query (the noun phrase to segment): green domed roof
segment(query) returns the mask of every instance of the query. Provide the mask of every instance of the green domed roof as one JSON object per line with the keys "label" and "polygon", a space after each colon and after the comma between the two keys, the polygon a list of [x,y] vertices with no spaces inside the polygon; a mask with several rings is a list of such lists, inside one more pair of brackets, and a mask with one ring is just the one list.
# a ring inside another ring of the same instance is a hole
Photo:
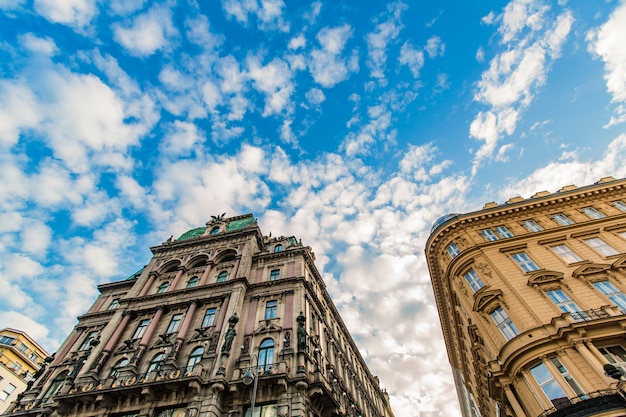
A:
{"label": "green domed roof", "polygon": [[186,240],[202,235],[206,231],[206,227],[200,227],[188,231],[182,234],[177,240],[177,241],[181,241]]}

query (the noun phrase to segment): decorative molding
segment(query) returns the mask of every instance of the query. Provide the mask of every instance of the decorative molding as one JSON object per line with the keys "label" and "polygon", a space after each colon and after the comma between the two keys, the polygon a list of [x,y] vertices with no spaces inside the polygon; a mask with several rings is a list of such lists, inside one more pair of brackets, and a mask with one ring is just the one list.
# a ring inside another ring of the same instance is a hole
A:
{"label": "decorative molding", "polygon": [[[572,272],[572,276],[576,278],[586,278],[589,276],[596,274],[604,274],[611,269],[612,265],[606,264],[592,263],[588,263],[581,266]],[[622,257],[615,262],[617,262],[626,260],[626,258]]]}
{"label": "decorative molding", "polygon": [[564,276],[563,272],[557,271],[544,270],[540,270],[530,274],[527,283],[528,286],[532,286],[545,284],[557,282],[563,280]]}
{"label": "decorative molding", "polygon": [[481,289],[481,290],[474,294],[474,301],[472,309],[477,312],[485,310],[487,306],[495,300],[499,299],[502,295],[502,290],[498,289],[488,289],[491,287],[487,286]]}

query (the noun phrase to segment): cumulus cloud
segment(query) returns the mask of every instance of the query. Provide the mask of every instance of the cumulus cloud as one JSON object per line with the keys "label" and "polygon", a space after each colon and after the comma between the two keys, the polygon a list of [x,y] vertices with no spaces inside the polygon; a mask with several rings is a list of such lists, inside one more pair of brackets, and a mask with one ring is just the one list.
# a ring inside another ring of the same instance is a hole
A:
{"label": "cumulus cloud", "polygon": [[348,40],[352,35],[352,29],[348,24],[333,28],[325,27],[318,33],[317,38],[321,48],[314,48],[311,52],[308,66],[312,76],[317,83],[324,87],[331,87],[347,79],[349,75],[350,69],[347,59],[341,56]]}
{"label": "cumulus cloud", "polygon": [[422,51],[415,48],[408,42],[405,42],[402,46],[400,50],[400,54],[398,58],[399,63],[408,66],[414,78],[419,78],[420,72],[424,64],[424,54]]}
{"label": "cumulus cloud", "polygon": [[389,43],[398,37],[402,26],[400,19],[402,12],[406,9],[406,5],[400,2],[391,4],[388,8],[389,15],[388,19],[384,22],[377,24],[373,32],[367,34],[368,56],[367,66],[370,68],[371,77],[380,79],[384,78],[385,66],[387,59],[387,48]]}
{"label": "cumulus cloud", "polygon": [[[471,123],[469,136],[484,142],[474,155],[473,172],[475,174],[482,160],[492,157],[503,134],[511,135],[515,130],[520,112],[532,102],[536,90],[544,84],[552,61],[559,57],[561,49],[570,31],[573,21],[572,13],[566,10],[551,21],[545,16],[548,9],[536,6],[525,0],[516,1],[508,4],[501,18],[499,30],[502,35],[502,42],[506,44],[506,50],[493,58],[490,62],[489,69],[483,73],[477,87],[474,99],[489,106],[490,110],[479,112]],[[523,32],[522,28],[529,28],[528,32]],[[517,39],[518,34],[523,38]]]}
{"label": "cumulus cloud", "polygon": [[88,25],[97,12],[96,4],[96,0],[35,0],[34,5],[35,11],[51,22],[67,25],[77,29],[81,29]]}
{"label": "cumulus cloud", "polygon": [[626,4],[623,3],[618,6],[605,23],[598,28],[590,31],[587,35],[587,40],[589,41],[588,50],[604,62],[607,91],[612,95],[612,101],[619,104],[616,108],[616,114],[612,116],[606,127],[609,127],[626,121],[626,52],[622,46],[622,42],[626,37]]}
{"label": "cumulus cloud", "polygon": [[275,58],[266,65],[262,65],[258,58],[252,58],[248,60],[248,75],[252,79],[254,88],[261,93],[265,95],[265,104],[263,116],[285,113],[291,113],[293,110],[293,105],[290,99],[295,88],[293,80],[293,74],[287,63],[279,58]]}
{"label": "cumulus cloud", "polygon": [[246,25],[248,24],[248,15],[253,15],[257,20],[259,29],[264,30],[277,30],[283,32],[289,31],[289,26],[285,21],[283,16],[285,4],[282,0],[222,0],[222,6],[227,16],[231,17],[240,23]]}
{"label": "cumulus cloud", "polygon": [[424,49],[428,54],[430,58],[434,58],[438,56],[443,56],[445,52],[445,45],[439,36],[431,36],[427,41],[426,45]]}
{"label": "cumulus cloud", "polygon": [[155,6],[145,13],[135,16],[129,24],[123,25],[116,23],[113,26],[115,40],[127,49],[131,54],[139,56],[149,56],[157,51],[168,47],[172,39],[178,35],[178,33],[172,22],[172,13],[169,8],[162,6]]}

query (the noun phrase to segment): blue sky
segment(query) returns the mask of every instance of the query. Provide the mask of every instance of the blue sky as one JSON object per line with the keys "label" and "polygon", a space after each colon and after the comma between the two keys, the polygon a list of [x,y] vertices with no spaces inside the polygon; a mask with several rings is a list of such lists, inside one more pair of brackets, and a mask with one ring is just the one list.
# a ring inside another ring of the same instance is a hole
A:
{"label": "blue sky", "polygon": [[375,2],[349,1],[285,2],[281,0],[146,1],[142,0],[0,0],[0,287],[0,325],[25,329],[52,353],[97,295],[96,285],[127,277],[150,260],[149,247],[205,223],[212,215],[254,213],[265,233],[293,235],[313,247],[329,290],[374,374],[390,393],[396,416],[459,416],[423,251],[432,223],[445,213],[479,210],[486,201],[502,201],[570,184],[587,185],[605,176],[625,177],[626,135],[626,4],[618,1],[417,1]]}

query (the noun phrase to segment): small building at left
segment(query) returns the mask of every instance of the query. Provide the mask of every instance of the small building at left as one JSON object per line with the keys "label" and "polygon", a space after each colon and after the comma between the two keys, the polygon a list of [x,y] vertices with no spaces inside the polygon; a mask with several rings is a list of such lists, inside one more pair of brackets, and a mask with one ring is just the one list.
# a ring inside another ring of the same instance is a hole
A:
{"label": "small building at left", "polygon": [[12,402],[34,381],[35,376],[42,366],[49,355],[36,341],[23,331],[9,328],[5,328],[0,331],[0,414],[4,413]]}

